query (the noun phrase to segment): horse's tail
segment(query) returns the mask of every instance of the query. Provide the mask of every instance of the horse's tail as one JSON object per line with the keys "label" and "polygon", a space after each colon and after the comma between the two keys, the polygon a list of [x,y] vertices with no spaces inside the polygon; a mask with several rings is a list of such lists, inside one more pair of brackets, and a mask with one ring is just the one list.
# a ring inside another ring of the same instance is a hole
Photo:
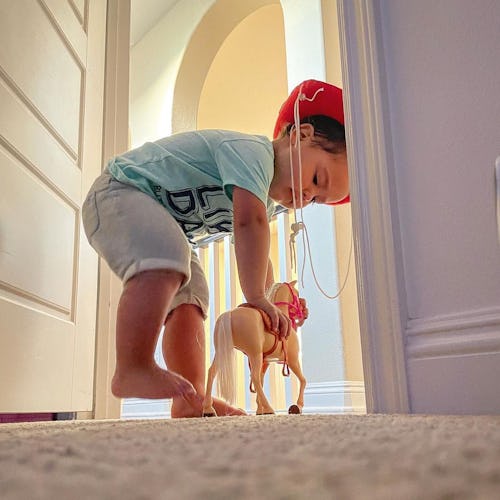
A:
{"label": "horse's tail", "polygon": [[214,331],[215,360],[218,369],[217,374],[217,388],[219,396],[231,404],[236,402],[235,362],[235,352],[233,345],[231,322],[231,312],[225,312],[217,318]]}

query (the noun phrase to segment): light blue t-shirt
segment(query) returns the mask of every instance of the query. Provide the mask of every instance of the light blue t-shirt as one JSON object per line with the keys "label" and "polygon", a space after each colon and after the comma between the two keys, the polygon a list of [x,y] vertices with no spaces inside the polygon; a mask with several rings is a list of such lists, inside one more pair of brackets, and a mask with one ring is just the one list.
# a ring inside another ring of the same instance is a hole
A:
{"label": "light blue t-shirt", "polygon": [[162,204],[175,218],[188,238],[192,241],[202,235],[233,231],[233,211],[232,194],[234,185],[250,191],[265,204],[269,220],[274,212],[274,202],[267,196],[274,172],[274,153],[271,141],[266,137],[219,130],[205,130],[181,133],[153,142],[149,142],[138,148],[116,157],[108,163],[108,169],[112,176],[121,182],[135,186]]}

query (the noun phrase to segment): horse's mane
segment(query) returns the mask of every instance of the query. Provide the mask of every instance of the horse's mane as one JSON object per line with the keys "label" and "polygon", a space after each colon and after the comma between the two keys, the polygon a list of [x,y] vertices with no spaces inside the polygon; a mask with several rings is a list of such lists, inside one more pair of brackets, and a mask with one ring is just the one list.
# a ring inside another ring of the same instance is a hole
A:
{"label": "horse's mane", "polygon": [[272,302],[275,295],[280,287],[286,284],[285,282],[276,282],[278,283],[273,283],[267,291],[266,294],[266,298]]}
{"label": "horse's mane", "polygon": [[272,300],[278,289],[280,287],[284,284],[279,282],[277,283],[273,283],[267,291],[266,293],[266,297],[268,300],[273,301]]}

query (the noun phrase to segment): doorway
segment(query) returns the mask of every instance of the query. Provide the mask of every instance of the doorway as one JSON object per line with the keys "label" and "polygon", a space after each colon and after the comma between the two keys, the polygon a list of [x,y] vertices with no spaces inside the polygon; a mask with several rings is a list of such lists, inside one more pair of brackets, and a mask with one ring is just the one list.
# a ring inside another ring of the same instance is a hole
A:
{"label": "doorway", "polygon": [[[141,34],[137,31],[131,47],[131,147],[174,132],[196,128],[225,128],[271,136],[278,109],[295,83],[310,77],[326,80],[341,86],[336,1],[322,2],[316,12],[308,2],[308,17],[298,10],[293,12],[286,2],[258,0],[235,6],[235,2],[219,1],[206,2],[205,12],[190,13],[188,2],[173,2],[152,25]],[[365,403],[354,264],[351,263],[347,285],[339,301],[326,301],[315,289],[310,271],[306,271],[304,292],[313,318],[302,329],[303,367],[309,382],[305,405],[314,413],[365,412]],[[305,218],[312,227],[312,252],[315,266],[321,265],[321,275],[332,277],[325,286],[329,292],[335,292],[343,281],[348,268],[351,233],[351,214],[349,205],[332,209],[316,206]],[[282,216],[275,224],[275,253],[281,277],[291,272],[286,240],[287,223]],[[124,401],[123,417],[168,415],[168,403]],[[271,374],[270,389],[276,399],[275,406],[283,409],[294,388],[282,383],[280,377]],[[212,279],[212,296],[219,312],[234,305],[224,297],[239,297],[238,293],[227,293],[227,284],[214,286]],[[206,248],[208,275],[214,277],[213,265],[227,247],[227,243],[209,242]],[[315,32],[318,40],[306,36],[308,47],[304,47],[304,19],[316,18]],[[132,30],[144,15],[138,2],[132,0]],[[315,43],[321,46],[319,58],[312,57],[304,64],[303,54],[317,54]],[[212,318],[207,323],[207,343],[210,348]],[[243,405],[251,409],[247,395],[243,394]],[[241,374],[243,386],[247,374]]]}

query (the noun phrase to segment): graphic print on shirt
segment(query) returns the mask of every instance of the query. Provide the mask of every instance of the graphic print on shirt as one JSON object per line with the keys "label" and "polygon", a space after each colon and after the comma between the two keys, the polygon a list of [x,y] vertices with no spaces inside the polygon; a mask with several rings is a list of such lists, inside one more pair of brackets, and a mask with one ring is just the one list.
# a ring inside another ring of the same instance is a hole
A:
{"label": "graphic print on shirt", "polygon": [[228,233],[232,232],[232,204],[225,194],[222,187],[216,185],[200,187],[175,191],[168,191],[160,186],[154,185],[153,190],[158,201],[169,210],[179,224],[183,231],[189,239],[205,233],[212,234],[223,232]]}

